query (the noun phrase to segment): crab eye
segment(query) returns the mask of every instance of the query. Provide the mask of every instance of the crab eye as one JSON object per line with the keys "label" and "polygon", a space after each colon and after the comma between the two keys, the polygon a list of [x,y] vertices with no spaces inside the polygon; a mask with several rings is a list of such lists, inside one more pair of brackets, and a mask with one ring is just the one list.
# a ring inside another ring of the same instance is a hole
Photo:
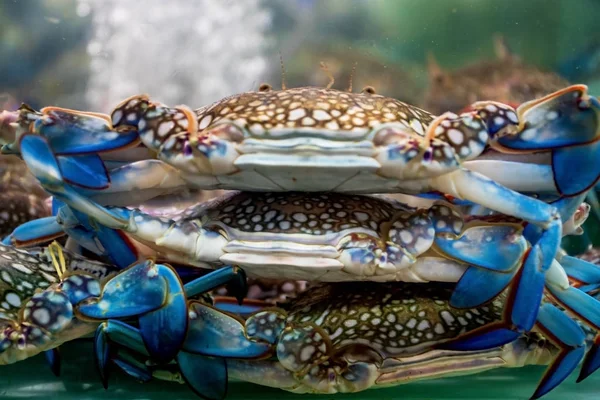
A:
{"label": "crab eye", "polygon": [[268,92],[272,90],[272,86],[271,85],[267,83],[264,83],[260,85],[258,91],[261,92]]}
{"label": "crab eye", "polygon": [[424,160],[424,161],[428,162],[432,161],[433,157],[433,152],[431,148],[427,148],[425,151],[423,156]]}
{"label": "crab eye", "polygon": [[362,89],[361,93],[366,94],[376,94],[376,91],[374,87],[370,86],[367,86]]}
{"label": "crab eye", "polygon": [[183,152],[185,156],[191,156],[192,154],[192,149],[189,143],[190,142],[186,140],[183,147]]}

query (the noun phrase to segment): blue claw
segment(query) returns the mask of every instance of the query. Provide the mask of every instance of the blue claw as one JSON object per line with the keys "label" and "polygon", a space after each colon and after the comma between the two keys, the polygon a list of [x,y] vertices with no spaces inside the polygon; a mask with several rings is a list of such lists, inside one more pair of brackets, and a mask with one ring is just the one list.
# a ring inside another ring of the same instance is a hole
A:
{"label": "blue claw", "polygon": [[60,353],[58,348],[53,348],[53,349],[45,351],[44,354],[52,372],[56,377],[60,377],[61,365],[61,358]]}
{"label": "blue claw", "polygon": [[576,257],[568,256],[565,255],[560,258],[560,263],[569,277],[573,278],[582,283],[587,284],[595,284],[600,283],[600,268],[596,265]]}
{"label": "blue claw", "polygon": [[442,349],[462,351],[466,351],[485,350],[504,345],[508,343],[512,342],[522,335],[522,334],[507,328],[506,329],[505,324],[496,324],[483,328],[481,328],[460,336],[456,339],[443,344],[437,347]]}
{"label": "blue claw", "polygon": [[514,306],[511,315],[511,321],[519,332],[525,332],[530,331],[533,327],[537,318],[544,291],[545,281],[545,275],[542,270],[541,259],[541,252],[538,246],[534,246],[529,253],[522,268],[522,271],[518,280],[513,302]]}
{"label": "blue claw", "polygon": [[[215,271],[190,282],[184,287],[175,270],[168,266],[154,264],[149,261],[131,266],[107,282],[99,296],[79,305],[78,312],[85,317],[93,319],[110,319],[103,326],[103,332],[111,328],[113,334],[123,342],[133,342],[132,336],[139,337],[147,353],[159,363],[165,363],[173,359],[183,347],[188,331],[188,309],[186,293],[190,296],[206,292],[229,282],[234,282],[240,285],[245,281],[245,276],[239,268],[230,267]],[[138,317],[139,329],[131,328],[110,318]],[[101,346],[103,342],[99,341],[97,345]],[[102,354],[102,347],[98,351]]]}
{"label": "blue claw", "polygon": [[221,358],[213,358],[185,352],[180,352],[177,357],[177,361],[184,379],[195,393],[202,398],[210,400],[221,400],[225,398],[227,394],[228,384],[228,374],[226,360]]}
{"label": "blue claw", "polygon": [[109,370],[108,365],[110,358],[111,349],[110,348],[110,343],[107,337],[105,322],[96,329],[94,340],[94,347],[95,363],[103,386],[106,390],[108,387]]}
{"label": "blue claw", "polygon": [[455,287],[450,300],[450,306],[457,308],[475,308],[485,303],[494,298],[508,286],[518,271],[519,269],[515,268],[507,273],[503,273],[473,266],[470,266],[465,272]]}
{"label": "blue claw", "polygon": [[579,325],[560,310],[547,302],[540,309],[538,317],[538,327],[561,348],[561,352],[546,371],[535,392],[531,399],[536,399],[546,394],[565,380],[573,371],[584,357],[585,351],[585,334]]}
{"label": "blue claw", "polygon": [[[468,306],[475,301],[493,297],[504,288],[503,283],[513,283],[514,287],[509,294],[515,299],[506,302],[507,306],[512,308],[507,309],[509,320],[487,326],[470,332],[443,345],[442,348],[456,350],[476,350],[487,349],[509,343],[519,337],[521,333],[530,331],[536,322],[545,286],[545,276],[541,269],[541,252],[538,246],[534,246],[527,256],[522,267],[511,274],[504,274],[493,271],[471,267],[467,270],[459,282],[451,299],[451,305],[455,306],[455,302],[460,306]],[[516,280],[511,279],[518,272]],[[491,281],[493,286],[488,286]]]}
{"label": "blue claw", "polygon": [[172,268],[161,265],[158,265],[158,275],[162,276],[167,282],[168,292],[168,296],[164,305],[155,311],[142,315],[139,319],[140,332],[147,348],[152,357],[160,363],[165,363],[173,359],[180,350],[186,337],[188,325],[188,313],[187,300],[185,295],[183,286],[177,274]]}
{"label": "blue claw", "polygon": [[44,189],[61,201],[67,204],[71,207],[102,222],[102,224],[113,228],[120,228],[127,225],[128,220],[124,219],[118,215],[111,212],[82,195],[65,183],[58,161],[45,138],[41,136],[30,134],[26,134],[21,137],[20,145],[22,153],[22,157],[30,171],[40,182]]}
{"label": "blue claw", "polygon": [[88,189],[99,190],[108,188],[110,184],[110,177],[103,162],[99,156],[93,155],[69,156],[56,156],[65,182],[71,184]]}
{"label": "blue claw", "polygon": [[435,236],[435,245],[443,252],[448,255],[462,260],[468,263],[492,270],[506,272],[516,268],[527,247],[527,243],[523,237],[519,237],[520,240],[514,240],[515,232],[515,228],[511,226],[496,226],[488,226],[484,227],[484,235],[481,228],[476,228],[467,229],[465,233],[458,238],[439,236]]}
{"label": "blue claw", "polygon": [[62,226],[57,222],[55,217],[45,217],[25,223],[16,228],[10,236],[10,241],[5,244],[12,245],[33,245],[45,242],[47,242],[65,235],[65,233]]}
{"label": "blue claw", "polygon": [[593,103],[591,107],[580,107],[578,103],[585,93],[585,86],[572,86],[563,90],[540,99],[523,104],[519,109],[526,109],[522,116],[525,123],[525,129],[514,135],[506,135],[498,138],[498,142],[505,147],[518,150],[535,150],[552,149],[577,145],[591,142],[596,138],[597,130],[597,119],[594,107],[598,109],[597,100],[588,96],[587,102]]}
{"label": "blue claw", "polygon": [[31,134],[26,134],[21,137],[20,146],[23,159],[32,173],[40,182],[45,187],[47,186],[52,187],[62,184],[62,174],[58,162],[49,145],[46,139],[40,136]]}
{"label": "blue claw", "polygon": [[154,311],[165,304],[170,283],[161,274],[160,266],[148,261],[135,265],[119,274],[106,283],[98,300],[80,304],[77,310],[85,317],[98,320],[106,319],[131,317]]}
{"label": "blue claw", "polygon": [[114,352],[111,346],[111,341],[124,346],[144,355],[148,354],[138,329],[117,320],[112,320],[101,323],[97,328],[94,339],[94,347],[95,363],[105,390],[108,386],[109,370],[109,364]]}
{"label": "blue claw", "polygon": [[553,151],[553,155],[552,160],[555,182],[559,192],[565,196],[573,196],[587,191],[595,185],[600,177],[600,165],[597,161],[600,157],[600,140],[596,142],[577,146],[561,148]]}
{"label": "blue claw", "polygon": [[62,155],[73,155],[95,153],[123,148],[137,144],[140,140],[137,131],[117,132],[112,129],[108,116],[102,117],[93,114],[55,108],[51,108],[45,113],[48,118],[39,119],[34,122],[33,131],[38,132],[47,139],[56,153]]}
{"label": "blue claw", "polygon": [[249,359],[259,358],[269,354],[273,348],[270,344],[260,341],[253,341],[248,339],[245,330],[245,325],[243,321],[207,305],[198,302],[190,303],[191,314],[194,322],[190,323],[188,335],[183,348],[184,352],[219,357],[231,357]]}

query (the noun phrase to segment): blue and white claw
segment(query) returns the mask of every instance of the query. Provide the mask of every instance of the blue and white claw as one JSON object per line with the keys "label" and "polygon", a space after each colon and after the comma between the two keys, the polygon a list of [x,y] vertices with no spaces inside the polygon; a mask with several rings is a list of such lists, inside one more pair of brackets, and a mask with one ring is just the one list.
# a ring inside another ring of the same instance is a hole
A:
{"label": "blue and white claw", "polygon": [[[145,350],[155,362],[165,363],[174,358],[179,352],[188,330],[188,297],[202,294],[225,284],[234,285],[229,289],[237,294],[240,303],[246,293],[246,276],[239,268],[224,268],[191,281],[184,287],[178,275],[170,266],[158,264],[148,261],[136,264],[122,271],[116,272],[112,268],[104,267],[109,273],[104,273],[94,266],[94,262],[80,261],[76,271],[68,270],[65,254],[57,244],[49,247],[55,266],[45,266],[36,255],[0,245],[3,256],[0,267],[3,276],[15,285],[14,289],[3,287],[2,292],[11,305],[11,309],[0,309],[0,364],[14,363],[45,351],[50,351],[65,342],[81,337],[94,331],[101,322],[127,318],[136,318]],[[58,366],[58,360],[53,352],[48,354],[54,371]],[[54,275],[44,269],[50,268]],[[30,291],[29,298],[24,288]]]}
{"label": "blue and white claw", "polygon": [[28,358],[41,352],[45,352],[54,374],[59,374],[60,358],[56,347],[63,343],[94,331],[98,323],[80,321],[76,315],[77,304],[86,299],[100,294],[101,285],[116,271],[111,266],[97,262],[63,251],[58,244],[54,243],[45,249],[37,248],[25,251],[0,244],[0,266],[2,283],[0,293],[4,300],[0,306],[0,364],[9,364]]}

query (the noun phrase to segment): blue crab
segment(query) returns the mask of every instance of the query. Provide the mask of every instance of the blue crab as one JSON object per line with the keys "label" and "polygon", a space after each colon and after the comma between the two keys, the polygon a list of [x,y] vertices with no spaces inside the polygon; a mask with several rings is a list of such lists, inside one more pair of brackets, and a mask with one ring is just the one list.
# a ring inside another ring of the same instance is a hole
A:
{"label": "blue crab", "polygon": [[[375,193],[392,192],[452,196],[531,223],[527,235],[543,253],[543,269],[548,269],[559,244],[561,219],[567,220],[600,174],[596,159],[600,102],[587,94],[586,86],[576,85],[520,106],[517,110],[496,102],[480,102],[473,105],[472,111],[459,115],[448,113],[436,117],[418,108],[371,92],[349,93],[327,88],[301,88],[276,91],[265,85],[258,91],[233,96],[194,111],[184,106],[172,108],[152,101],[146,96],[134,96],[119,104],[110,116],[49,107],[38,112],[26,106],[14,113],[4,114],[4,126],[13,131],[16,140],[3,148],[5,152],[19,153],[47,190],[60,200],[89,215],[100,212],[95,203],[115,205],[132,204],[186,187],[282,191],[297,190]],[[552,205],[519,193],[515,189],[556,200]],[[117,228],[127,223],[113,214],[104,214],[112,219],[111,227]]]}
{"label": "blue crab", "polygon": [[[546,273],[542,273],[540,253],[524,236],[523,221],[503,216],[464,216],[451,204],[439,203],[427,209],[411,208],[399,202],[378,197],[329,193],[271,193],[234,192],[171,215],[152,215],[136,209],[108,208],[108,212],[129,222],[118,232],[101,225],[101,217],[91,224],[86,215],[66,207],[61,208],[56,219],[49,226],[57,234],[67,233],[84,247],[110,258],[116,265],[124,268],[144,256],[201,268],[221,268],[236,264],[252,277],[301,279],[315,281],[353,281],[458,282],[452,301],[453,307],[479,307],[510,286],[510,300],[503,322],[465,336],[453,344],[458,350],[486,349],[508,343],[534,327],[545,287],[548,294],[555,297],[570,311],[584,318],[595,330],[600,328],[600,303],[569,284],[569,274],[585,275],[591,280],[596,279],[597,267],[581,260],[560,254],[560,262],[554,260]],[[131,300],[140,308],[139,299],[144,298],[146,277],[142,274],[122,274],[114,279],[121,288],[119,300],[112,294],[102,295],[97,303],[86,306],[86,316],[98,319],[122,316],[123,310],[132,317]],[[152,355],[164,360],[174,356],[173,350],[185,339],[171,332],[152,343],[149,337],[157,331],[142,329]],[[36,222],[18,228],[6,242],[25,244],[42,231]],[[583,206],[574,214],[578,219],[563,225],[576,231],[587,216],[588,207]],[[173,281],[173,285],[166,286],[161,296],[176,296],[185,291]],[[596,366],[593,358],[586,363]],[[175,315],[185,314],[181,309]]]}
{"label": "blue crab", "polygon": [[[116,277],[129,272],[114,272],[112,267],[76,256],[53,244],[47,249],[24,251],[0,245],[0,275],[5,284],[0,291],[3,300],[0,318],[0,364],[16,362],[96,330],[96,360],[105,386],[108,379],[108,362],[112,360],[126,372],[142,380],[157,378],[187,382],[202,397],[216,399],[225,397],[228,379],[244,380],[297,392],[327,393],[352,392],[444,376],[468,374],[500,367],[518,367],[530,364],[551,364],[534,394],[537,399],[561,383],[573,370],[583,357],[586,349],[585,335],[580,326],[550,302],[543,305],[534,332],[525,333],[509,344],[480,351],[448,350],[449,344],[466,334],[502,321],[507,295],[503,292],[487,305],[465,309],[456,309],[449,304],[454,288],[449,284],[365,283],[324,284],[306,291],[297,299],[278,308],[256,301],[237,304],[234,299],[220,298],[188,301],[185,325],[186,337],[176,356],[176,366],[146,361],[148,353],[140,330],[117,320],[90,320],[84,316],[86,306],[99,300],[97,295],[119,288],[110,282]],[[188,286],[190,296],[195,288]]]}
{"label": "blue crab", "polygon": [[[229,244],[247,252],[246,243],[230,243],[217,231],[203,230],[203,223],[190,223],[186,226],[202,238],[198,250],[208,252],[198,256],[183,235],[137,229],[136,223],[145,221],[145,216],[132,210],[105,207],[101,204],[131,204],[184,187],[288,190],[292,188],[310,191],[365,192],[443,193],[441,198],[456,197],[517,218],[513,221],[496,215],[509,225],[491,223],[492,240],[517,236],[511,260],[463,253],[452,244],[470,242],[468,235],[452,241],[452,226],[440,226],[442,235],[428,235],[455,268],[453,277],[444,276],[452,267],[441,268],[435,280],[459,280],[457,300],[464,305],[480,304],[493,294],[475,289],[488,280],[496,292],[514,282],[510,314],[502,327],[464,340],[465,349],[505,344],[534,326],[545,286],[567,306],[598,326],[594,300],[568,285],[567,276],[555,259],[563,223],[571,218],[589,187],[599,178],[595,161],[600,103],[588,95],[584,86],[574,86],[514,109],[494,102],[475,103],[472,112],[435,117],[415,107],[371,93],[351,94],[328,89],[305,88],[280,91],[264,90],[235,96],[194,112],[185,107],[170,108],[150,101],[145,95],[125,100],[110,116],[47,107],[39,113],[25,106],[12,115],[16,141],[4,149],[19,153],[42,184],[62,206],[58,219],[41,220],[17,230],[11,239],[23,242],[62,234],[64,228],[83,245],[109,256],[122,268],[138,260],[120,234],[123,230],[135,239],[160,247],[163,242],[168,258],[204,266],[223,265],[222,249]],[[353,279],[365,275],[374,280],[389,280],[396,267],[390,254],[400,258],[399,271],[413,255],[397,243],[380,247],[371,240],[363,240],[359,231],[356,248],[345,248],[339,255],[343,268],[359,268]],[[154,339],[142,328],[146,344],[156,358],[169,359],[183,338],[168,334]],[[291,237],[294,262],[303,263],[293,270],[303,274],[312,261],[331,263],[326,254],[311,261]],[[252,262],[274,259],[257,247],[249,258],[242,255],[243,267],[252,269]],[[114,302],[108,315],[97,303],[86,310],[92,316],[120,315],[122,304]],[[164,268],[165,278],[174,284],[166,289],[184,293],[168,276],[173,271]],[[152,224],[171,230],[171,223],[149,218]],[[551,204],[518,192],[514,189],[548,198]],[[497,173],[500,168],[520,172],[506,177]],[[280,122],[268,112],[270,107],[283,116]],[[335,121],[317,118],[326,111]],[[566,168],[573,159],[588,161]],[[585,272],[587,265],[572,261]],[[253,231],[252,239],[265,233]],[[121,299],[128,302],[133,293]],[[122,274],[123,282],[132,277]]]}
{"label": "blue crab", "polygon": [[[447,350],[447,344],[465,334],[502,319],[505,297],[501,295],[487,306],[461,310],[453,308],[449,303],[453,287],[444,284],[420,285],[403,283],[373,284],[344,283],[323,285],[309,290],[283,309],[258,310],[242,319],[200,302],[190,302],[190,330],[177,361],[184,380],[202,397],[223,398],[226,392],[225,376],[232,378],[280,388],[298,393],[319,393],[356,392],[375,387],[383,387],[424,379],[473,373],[497,367],[512,367],[532,363],[551,364],[532,398],[539,398],[557,386],[577,366],[585,351],[585,336],[581,328],[552,304],[544,304],[536,330],[554,343],[549,346],[537,342],[538,335],[530,333],[502,347],[477,352]],[[126,347],[138,348],[135,329],[109,322],[100,326],[96,337],[109,345],[111,339]],[[100,353],[98,360],[100,369],[106,368],[106,360]]]}
{"label": "blue crab", "polygon": [[[106,264],[84,258],[69,252],[59,252],[62,264],[58,265],[52,250],[55,244],[47,248],[31,248],[26,251],[12,247],[0,245],[0,365],[10,364],[28,358],[45,350],[54,374],[59,374],[60,362],[56,348],[64,342],[93,332],[98,324],[79,321],[73,324],[69,321],[69,331],[63,335],[59,334],[64,326],[59,318],[69,318],[73,310],[58,305],[64,299],[58,296],[50,296],[45,290],[50,290],[60,283],[61,277],[68,271],[72,274],[82,274],[82,283],[75,288],[86,291],[83,283],[89,283],[88,291],[92,293],[100,288],[93,289],[97,282],[108,278],[117,270]],[[39,311],[36,305],[29,301],[50,301],[57,300],[56,314]],[[94,279],[85,279],[88,275]]]}
{"label": "blue crab", "polygon": [[[100,263],[63,250],[59,244],[55,242],[46,249],[19,250],[9,246],[0,245],[0,272],[2,301],[0,305],[0,364],[13,363],[46,351],[51,362],[57,364],[56,355],[52,350],[63,343],[93,332],[104,318],[98,314],[105,314],[106,318],[117,318],[138,317],[139,327],[146,332],[147,346],[158,354],[174,354],[179,351],[180,342],[175,349],[161,348],[159,353],[153,346],[165,336],[181,337],[181,332],[186,332],[187,320],[186,295],[192,297],[205,293],[225,284],[230,284],[231,291],[243,298],[246,281],[244,273],[236,268],[226,268],[192,280],[184,286],[172,266],[147,261],[135,264],[125,270],[120,270],[109,264]],[[141,277],[145,278],[136,297],[124,302],[119,299],[132,283]],[[121,306],[116,314],[107,305],[115,301]],[[156,361],[165,362],[162,358],[156,357]],[[55,373],[57,366],[51,364]]]}

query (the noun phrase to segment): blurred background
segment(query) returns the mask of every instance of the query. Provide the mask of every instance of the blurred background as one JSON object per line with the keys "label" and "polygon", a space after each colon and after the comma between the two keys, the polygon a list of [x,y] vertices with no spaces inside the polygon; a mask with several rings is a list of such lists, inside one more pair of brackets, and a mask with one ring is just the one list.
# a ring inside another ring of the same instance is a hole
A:
{"label": "blurred background", "polygon": [[[491,84],[501,67],[548,73],[547,79],[586,83],[600,92],[600,30],[598,24],[600,0],[508,0],[500,2],[489,0],[246,0],[169,0],[5,0],[0,3],[0,90],[5,109],[26,102],[35,107],[50,105],[107,112],[125,97],[144,91],[168,104],[187,104],[195,108],[231,94],[256,89],[263,81],[279,88],[281,81],[279,54],[284,58],[287,86],[325,85],[329,79],[319,68],[319,61],[325,61],[336,78],[335,88],[346,89],[352,69],[356,66],[353,82],[355,91],[370,84],[379,93],[424,105],[430,87],[444,83],[448,91],[462,79],[480,79],[481,86]],[[496,42],[501,37],[509,54],[503,55]]]}
{"label": "blurred background", "polygon": [[[477,100],[496,100],[516,105],[575,83],[586,83],[594,95],[600,94],[600,0],[154,0],[1,0],[0,11],[0,109],[15,110],[23,101],[36,109],[49,105],[108,113],[122,98],[146,92],[154,99],[170,105],[186,104],[194,109],[232,94],[257,89],[263,81],[279,89],[284,78],[287,86],[326,86],[330,78],[319,66],[323,61],[335,78],[334,88],[358,91],[370,85],[378,93],[404,100],[437,114],[460,110]],[[18,363],[2,375],[2,398],[105,398],[196,398],[185,387],[176,390],[158,383],[143,392],[134,381],[120,381],[107,393],[97,381],[87,353],[77,350],[66,352],[68,376],[80,375],[81,381],[65,379],[60,385],[49,373],[35,374],[33,385],[31,371],[44,369],[40,356],[29,363]],[[541,370],[520,373],[494,372],[462,380],[446,379],[433,390],[428,382],[398,391],[380,391],[377,398],[455,398],[459,385],[463,398],[526,398]],[[14,158],[0,157],[0,205],[14,204],[23,211],[10,210],[10,221],[0,221],[0,229],[5,235],[25,220],[44,216],[49,212],[37,185]],[[580,254],[593,244],[600,245],[599,216],[592,215],[585,225],[585,236],[567,238],[564,245],[572,254]],[[573,377],[547,399],[590,399],[597,385],[575,386]],[[289,394],[244,386],[232,395],[237,398],[299,397]],[[361,393],[346,398],[368,398]],[[286,70],[283,75],[280,57]]]}
{"label": "blurred background", "polygon": [[[280,89],[283,77],[280,58],[284,61],[286,86],[325,86],[330,78],[319,66],[323,61],[335,78],[334,88],[358,90],[370,85],[379,93],[418,105],[436,114],[463,109],[476,100],[496,100],[516,105],[562,88],[571,83],[586,83],[592,93],[600,94],[600,30],[598,26],[600,0],[427,0],[123,0],[3,0],[0,4],[0,109],[14,110],[24,101],[36,109],[49,105],[108,113],[121,100],[134,94],[147,93],[154,99],[170,105],[184,104],[196,108],[232,94],[257,89],[263,81]],[[568,245],[575,252],[583,252],[592,241],[588,237]],[[587,227],[587,236],[598,236],[597,220]],[[21,187],[22,183],[10,177],[13,187]],[[5,160],[0,159],[0,169],[4,168]]]}

